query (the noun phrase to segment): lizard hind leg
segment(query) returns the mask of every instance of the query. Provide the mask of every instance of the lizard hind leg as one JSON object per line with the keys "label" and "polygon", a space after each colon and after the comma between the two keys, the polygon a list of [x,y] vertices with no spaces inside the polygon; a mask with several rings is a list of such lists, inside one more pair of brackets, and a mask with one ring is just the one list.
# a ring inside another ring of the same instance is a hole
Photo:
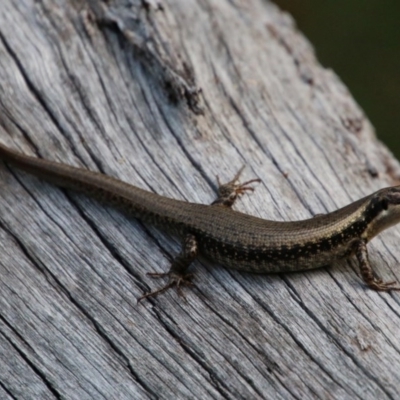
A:
{"label": "lizard hind leg", "polygon": [[217,174],[218,192],[218,196],[216,200],[211,205],[221,205],[227,207],[232,207],[238,197],[242,195],[247,191],[254,191],[253,187],[248,185],[257,182],[261,182],[261,180],[257,178],[247,181],[242,183],[238,182],[240,176],[245,166],[242,166],[236,174],[232,180],[222,185]]}
{"label": "lizard hind leg", "polygon": [[170,289],[175,287],[180,297],[185,297],[181,287],[186,286],[193,286],[192,279],[193,275],[186,272],[193,260],[197,257],[198,251],[197,241],[195,236],[191,234],[187,234],[183,242],[183,246],[181,251],[173,261],[169,270],[167,273],[148,273],[147,275],[153,278],[167,277],[168,281],[164,286],[154,291],[145,294],[137,299],[138,302],[146,298],[155,297],[165,292]]}

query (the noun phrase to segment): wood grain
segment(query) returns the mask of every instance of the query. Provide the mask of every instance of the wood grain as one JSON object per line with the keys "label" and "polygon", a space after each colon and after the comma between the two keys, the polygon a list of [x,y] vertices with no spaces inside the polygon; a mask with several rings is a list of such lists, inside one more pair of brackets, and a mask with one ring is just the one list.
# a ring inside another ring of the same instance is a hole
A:
{"label": "wood grain", "polygon": [[[295,220],[335,209],[383,187],[399,183],[399,164],[377,139],[371,124],[338,77],[318,63],[311,45],[297,30],[292,18],[267,1],[184,0],[156,1],[4,0],[0,12],[0,142],[26,153],[99,171],[163,195],[208,204],[214,199],[217,173],[222,180],[229,180],[243,163],[247,166],[244,178],[260,177],[263,182],[252,195],[244,197],[236,209],[268,219]],[[231,271],[210,263],[194,262],[197,288],[187,291],[186,303],[173,292],[137,305],[136,298],[157,285],[145,272],[168,270],[168,258],[178,252],[179,244],[153,229],[78,194],[64,191],[1,164],[0,231],[0,399],[156,399],[186,398],[239,399],[288,399],[292,398],[395,399],[400,391],[400,293],[376,293],[363,286],[354,261],[307,273],[260,276]],[[384,280],[399,279],[400,229],[394,228],[373,241],[369,250],[377,271]]]}

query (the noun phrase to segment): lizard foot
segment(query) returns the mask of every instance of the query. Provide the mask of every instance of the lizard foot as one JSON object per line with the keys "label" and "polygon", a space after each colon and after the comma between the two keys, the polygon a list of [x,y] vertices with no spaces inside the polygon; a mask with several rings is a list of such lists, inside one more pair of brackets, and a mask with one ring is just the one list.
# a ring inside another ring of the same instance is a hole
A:
{"label": "lizard foot", "polygon": [[393,286],[398,284],[396,281],[385,282],[381,280],[383,279],[377,279],[377,278],[372,281],[368,282],[367,285],[372,289],[378,291],[400,290],[400,286]]}
{"label": "lizard foot", "polygon": [[151,297],[155,297],[160,294],[165,292],[171,288],[175,287],[179,296],[185,299],[185,296],[182,290],[182,286],[194,286],[193,281],[192,283],[193,274],[178,274],[173,272],[171,273],[147,273],[148,276],[155,278],[168,277],[168,281],[167,284],[156,290],[145,294],[137,299],[138,303],[144,299]]}
{"label": "lizard foot", "polygon": [[247,191],[253,192],[254,188],[252,186],[248,186],[252,183],[257,183],[262,181],[258,178],[252,179],[242,183],[239,183],[238,180],[244,168],[244,165],[237,173],[232,180],[225,184],[221,184],[218,176],[216,177],[219,186],[218,191],[218,198],[211,205],[220,204],[228,207],[232,206],[237,198],[242,195]]}

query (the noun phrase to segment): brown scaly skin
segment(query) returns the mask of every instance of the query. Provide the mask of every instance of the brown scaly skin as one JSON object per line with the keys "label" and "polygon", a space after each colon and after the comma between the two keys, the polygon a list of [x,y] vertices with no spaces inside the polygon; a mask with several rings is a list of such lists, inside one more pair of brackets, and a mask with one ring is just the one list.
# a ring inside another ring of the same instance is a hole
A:
{"label": "brown scaly skin", "polygon": [[385,188],[336,211],[305,220],[289,222],[269,221],[235,211],[231,207],[239,195],[254,189],[247,185],[260,180],[255,179],[241,184],[237,183],[240,171],[231,182],[219,187],[217,200],[211,205],[195,204],[167,198],[141,189],[105,175],[58,163],[23,155],[0,144],[0,158],[8,163],[59,186],[83,192],[100,200],[122,208],[130,215],[152,224],[167,232],[180,237],[183,242],[182,251],[174,260],[168,273],[164,274],[151,274],[155,277],[166,275],[169,279],[166,285],[157,291],[144,295],[140,299],[158,294],[172,287],[177,287],[179,294],[181,285],[190,284],[190,275],[186,274],[186,270],[194,259],[199,255],[234,269],[258,273],[270,273],[307,270],[324,266],[355,254],[359,263],[362,278],[370,288],[381,291],[400,290],[400,286],[393,286],[396,282],[384,282],[375,276],[369,261],[366,244],[381,231],[400,222],[400,186]]}

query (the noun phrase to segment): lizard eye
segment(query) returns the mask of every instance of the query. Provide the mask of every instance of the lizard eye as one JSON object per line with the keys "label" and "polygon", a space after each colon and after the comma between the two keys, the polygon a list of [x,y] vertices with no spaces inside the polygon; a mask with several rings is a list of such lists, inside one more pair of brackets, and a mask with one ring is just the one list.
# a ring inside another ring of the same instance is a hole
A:
{"label": "lizard eye", "polygon": [[395,188],[393,188],[392,192],[390,192],[381,200],[385,200],[386,204],[386,209],[388,208],[389,204],[394,205],[396,205],[400,204],[400,192],[397,187]]}

